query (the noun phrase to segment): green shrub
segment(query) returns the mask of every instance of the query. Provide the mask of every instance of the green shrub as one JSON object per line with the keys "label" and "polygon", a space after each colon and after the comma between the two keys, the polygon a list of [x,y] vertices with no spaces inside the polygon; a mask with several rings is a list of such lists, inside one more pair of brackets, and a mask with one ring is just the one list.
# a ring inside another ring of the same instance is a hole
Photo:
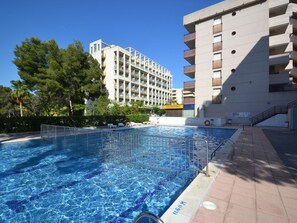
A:
{"label": "green shrub", "polygon": [[128,121],[125,116],[71,116],[51,117],[47,117],[44,116],[40,117],[20,117],[6,118],[0,117],[0,133],[26,132],[29,131],[40,131],[40,124],[46,124],[66,126],[86,127],[93,126],[104,126],[108,123],[112,123],[116,124],[120,122],[124,123]]}
{"label": "green shrub", "polygon": [[149,115],[147,114],[136,114],[134,115],[126,115],[127,120],[130,122],[142,123],[146,121],[149,121]]}

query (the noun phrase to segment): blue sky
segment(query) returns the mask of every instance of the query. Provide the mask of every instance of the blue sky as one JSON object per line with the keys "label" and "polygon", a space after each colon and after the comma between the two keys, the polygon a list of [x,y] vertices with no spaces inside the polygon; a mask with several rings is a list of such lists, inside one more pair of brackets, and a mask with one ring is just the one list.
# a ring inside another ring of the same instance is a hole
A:
{"label": "blue sky", "polygon": [[60,47],[64,48],[75,40],[82,41],[86,52],[90,42],[100,39],[109,44],[118,45],[124,47],[132,47],[169,69],[173,76],[173,87],[178,88],[182,87],[184,81],[190,81],[183,73],[183,67],[188,64],[183,58],[183,51],[187,48],[183,41],[183,36],[187,33],[183,25],[183,16],[190,13],[222,1],[220,0],[110,0],[9,0],[0,0],[0,85],[10,86],[10,81],[19,79],[16,66],[12,62],[14,58],[14,50],[16,45],[20,45],[24,38],[37,37],[44,41],[52,39],[56,40]]}

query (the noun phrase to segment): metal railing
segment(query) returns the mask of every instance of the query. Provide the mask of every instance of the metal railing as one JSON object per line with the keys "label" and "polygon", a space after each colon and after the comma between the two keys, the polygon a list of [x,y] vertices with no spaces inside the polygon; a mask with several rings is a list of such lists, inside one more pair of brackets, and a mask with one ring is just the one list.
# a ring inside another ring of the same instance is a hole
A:
{"label": "metal railing", "polygon": [[83,154],[88,155],[93,154],[102,158],[107,165],[119,163],[129,165],[135,165],[140,168],[155,170],[160,171],[165,174],[173,177],[178,175],[189,178],[193,178],[206,167],[206,173],[208,176],[208,143],[205,139],[183,138],[148,135],[139,134],[128,131],[103,131],[85,130],[80,128],[49,125],[41,125],[41,137],[57,145],[58,149],[73,149],[78,150]]}
{"label": "metal railing", "polygon": [[133,222],[134,223],[138,223],[142,220],[145,219],[149,219],[154,221],[154,223],[164,223],[161,218],[160,218],[156,215],[150,212],[142,212],[142,214],[141,212]]}
{"label": "metal railing", "polygon": [[284,114],[288,113],[288,109],[293,107],[297,105],[297,100],[294,100],[286,105],[280,106],[274,106],[252,117],[251,117],[250,121],[252,126],[257,124],[277,114]]}

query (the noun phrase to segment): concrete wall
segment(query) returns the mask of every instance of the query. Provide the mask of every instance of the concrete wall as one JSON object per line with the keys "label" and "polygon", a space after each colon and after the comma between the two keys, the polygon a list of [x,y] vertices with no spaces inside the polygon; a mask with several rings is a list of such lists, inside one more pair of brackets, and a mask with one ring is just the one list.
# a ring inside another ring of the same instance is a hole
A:
{"label": "concrete wall", "polygon": [[[269,33],[269,18],[267,2],[235,11],[236,15],[232,16],[232,12],[222,15],[222,20],[223,30],[220,34],[222,35],[223,48],[221,51],[223,64],[221,69],[213,69],[212,64],[214,53],[212,47],[214,34],[212,30],[213,24],[213,18],[204,22],[196,24],[196,87],[196,110],[205,107],[205,116],[210,117],[231,118],[234,122],[243,123],[247,123],[252,115],[266,109],[268,99],[269,67],[269,41],[268,37]],[[212,104],[213,88],[221,88],[212,86],[212,78],[214,70],[221,70],[223,83],[221,87],[222,100],[222,104]],[[239,114],[244,114],[250,116],[241,118]],[[232,91],[231,88],[235,86],[236,90]],[[232,49],[236,51],[234,54],[231,53]],[[230,71],[236,69],[234,73]],[[236,34],[232,35],[233,30]]]}
{"label": "concrete wall", "polygon": [[159,125],[178,126],[182,126],[186,125],[193,126],[205,126],[205,121],[208,120],[210,121],[212,126],[222,126],[226,124],[226,120],[221,118],[196,118],[178,117],[150,117],[150,121],[155,124]]}

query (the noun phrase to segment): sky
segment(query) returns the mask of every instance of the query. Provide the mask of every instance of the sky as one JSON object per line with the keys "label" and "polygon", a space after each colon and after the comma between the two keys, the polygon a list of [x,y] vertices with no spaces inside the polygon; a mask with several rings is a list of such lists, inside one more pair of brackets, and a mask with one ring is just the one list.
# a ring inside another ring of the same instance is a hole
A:
{"label": "sky", "polygon": [[88,51],[90,43],[101,38],[106,43],[120,46],[124,48],[131,47],[139,51],[161,65],[169,69],[173,77],[173,88],[183,88],[183,81],[190,81],[189,77],[183,74],[183,67],[189,64],[183,57],[183,53],[187,48],[183,41],[183,37],[187,32],[183,25],[183,16],[198,10],[217,3],[223,0],[111,0],[0,0],[0,85],[11,87],[10,81],[20,79],[18,73],[17,67],[13,64],[15,47],[20,45],[26,38],[37,37],[43,41],[47,41],[53,39],[57,42],[60,48],[65,48],[76,40],[82,41],[85,51]]}

